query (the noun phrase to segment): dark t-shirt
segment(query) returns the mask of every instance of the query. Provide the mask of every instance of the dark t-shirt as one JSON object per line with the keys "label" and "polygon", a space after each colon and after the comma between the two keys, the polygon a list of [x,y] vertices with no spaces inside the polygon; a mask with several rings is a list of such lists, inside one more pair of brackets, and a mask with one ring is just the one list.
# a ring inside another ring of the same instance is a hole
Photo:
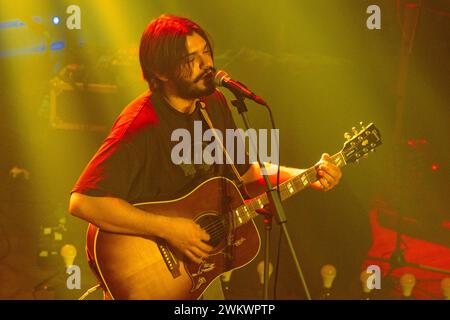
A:
{"label": "dark t-shirt", "polygon": [[[132,203],[148,202],[174,199],[186,193],[203,181],[214,176],[224,176],[236,181],[230,165],[224,164],[207,165],[203,160],[201,164],[194,164],[194,148],[192,148],[192,164],[174,164],[171,158],[172,148],[181,141],[171,141],[172,132],[177,129],[183,128],[188,130],[192,136],[190,142],[194,143],[194,121],[202,121],[202,130],[205,131],[210,128],[204,120],[198,107],[190,114],[182,113],[169,106],[165,100],[157,93],[142,95],[128,105],[122,112],[114,124],[108,136],[85,169],[72,191],[93,196],[107,196],[120,198]],[[215,128],[220,129],[224,136],[224,142],[226,147],[225,129],[236,129],[235,124],[225,98],[217,89],[213,94],[202,99],[206,106],[207,111]],[[235,165],[242,176],[249,168],[248,158],[245,164]],[[211,143],[199,141],[204,145]]]}

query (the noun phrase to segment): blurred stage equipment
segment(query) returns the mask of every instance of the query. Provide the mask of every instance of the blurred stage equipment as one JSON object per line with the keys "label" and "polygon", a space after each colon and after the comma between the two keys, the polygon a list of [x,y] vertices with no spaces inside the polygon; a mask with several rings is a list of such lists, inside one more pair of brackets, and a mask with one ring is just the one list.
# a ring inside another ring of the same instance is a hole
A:
{"label": "blurred stage equipment", "polygon": [[414,43],[418,21],[419,21],[420,7],[416,2],[408,2],[404,4],[403,10],[402,33],[400,56],[397,84],[397,90],[396,114],[395,118],[394,137],[395,141],[399,142],[401,139],[401,135],[404,129],[403,126],[405,107],[406,86],[410,59]]}
{"label": "blurred stage equipment", "polygon": [[380,184],[377,198],[369,215],[371,220],[373,241],[366,260],[367,265],[377,261],[383,271],[383,291],[391,290],[391,294],[397,295],[399,290],[393,290],[399,282],[394,280],[406,272],[413,273],[416,278],[416,298],[437,298],[441,296],[440,290],[437,283],[444,277],[450,275],[450,230],[448,217],[448,196],[445,192],[448,182],[448,173],[445,158],[437,145],[430,144],[428,138],[421,137],[416,139],[410,138],[405,142],[394,146],[392,153],[387,161],[385,177],[393,177]]}
{"label": "blurred stage equipment", "polygon": [[67,273],[66,272],[69,267],[73,265],[75,258],[77,254],[77,250],[75,246],[71,244],[66,244],[61,246],[58,254],[62,259],[65,265],[62,268],[60,264],[60,260],[56,268],[58,270],[52,274],[48,277],[43,280],[36,285],[33,290],[33,295],[36,300],[36,293],[40,291],[56,291],[56,288],[63,288],[66,284]]}
{"label": "blurred stage equipment", "polygon": [[47,266],[52,266],[58,263],[58,258],[62,244],[64,234],[67,230],[65,225],[67,220],[63,217],[58,220],[58,225],[50,227],[46,226],[41,228],[40,236],[38,246],[38,265],[46,267]]}
{"label": "blurred stage equipment", "polygon": [[30,176],[30,172],[27,170],[23,168],[21,168],[16,165],[10,169],[9,174],[11,178],[16,179],[20,176],[22,176],[25,180],[29,180]]}
{"label": "blurred stage equipment", "polygon": [[110,124],[108,115],[117,101],[117,94],[118,90],[116,85],[92,83],[86,83],[77,81],[76,74],[83,71],[83,67],[79,65],[69,65],[64,68],[61,75],[51,80],[50,103],[50,124],[52,128],[59,129],[89,131],[103,131],[107,129]]}
{"label": "blurred stage equipment", "polygon": [[88,131],[104,131],[110,128],[113,122],[124,107],[123,102],[128,99],[127,95],[133,96],[142,91],[142,82],[139,77],[140,73],[136,49],[121,49],[111,54],[102,54],[92,66],[82,62],[69,64],[62,68],[56,77],[50,81],[50,126],[57,129]]}

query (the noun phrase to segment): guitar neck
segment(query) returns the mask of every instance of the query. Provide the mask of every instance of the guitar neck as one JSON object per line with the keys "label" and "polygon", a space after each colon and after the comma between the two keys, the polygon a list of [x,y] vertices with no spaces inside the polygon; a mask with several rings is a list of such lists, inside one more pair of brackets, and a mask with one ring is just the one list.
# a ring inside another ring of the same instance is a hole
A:
{"label": "guitar neck", "polygon": [[[284,182],[279,185],[281,200],[284,200],[290,197],[308,187],[318,180],[316,165],[307,169],[300,174]],[[241,206],[233,210],[234,223],[235,227],[241,226],[254,218],[259,214],[255,211],[262,208],[270,202],[266,193],[264,193],[252,199],[244,205]],[[345,159],[341,152],[339,152],[330,157],[330,161],[339,167],[342,167],[346,165]]]}

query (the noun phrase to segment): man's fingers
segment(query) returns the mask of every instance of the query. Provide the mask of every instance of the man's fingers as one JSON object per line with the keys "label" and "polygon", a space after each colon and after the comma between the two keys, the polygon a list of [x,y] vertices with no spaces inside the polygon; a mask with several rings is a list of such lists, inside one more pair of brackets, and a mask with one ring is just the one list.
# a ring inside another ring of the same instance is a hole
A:
{"label": "man's fingers", "polygon": [[320,176],[324,176],[324,174],[328,174],[332,179],[336,181],[340,179],[341,173],[338,167],[330,163],[324,163],[319,166],[319,174]]}
{"label": "man's fingers", "polygon": [[331,175],[325,171],[321,169],[320,174],[323,180],[324,178],[325,180],[330,186],[334,184],[336,179]]}
{"label": "man's fingers", "polygon": [[208,253],[203,251],[196,247],[192,247],[188,250],[192,253],[198,258],[200,259],[201,262],[201,259],[206,258],[208,255]]}
{"label": "man's fingers", "polygon": [[197,257],[188,250],[186,250],[185,253],[186,256],[194,262],[198,264],[200,264],[202,261],[203,260]]}
{"label": "man's fingers", "polygon": [[324,178],[323,178],[319,179],[319,180],[324,190],[328,190],[331,186],[329,182]]}
{"label": "man's fingers", "polygon": [[210,236],[209,235],[206,231],[206,230],[201,227],[200,225],[196,224],[198,233],[198,235],[197,235],[201,240],[208,241],[210,240]]}
{"label": "man's fingers", "polygon": [[330,155],[327,153],[323,153],[321,157],[321,160],[324,161],[329,161],[330,159]]}
{"label": "man's fingers", "polygon": [[200,239],[205,241],[209,241],[210,240],[210,236],[203,228],[201,231]]}
{"label": "man's fingers", "polygon": [[213,249],[213,247],[200,240],[197,244],[197,247],[203,251],[209,253],[207,252],[211,252]]}

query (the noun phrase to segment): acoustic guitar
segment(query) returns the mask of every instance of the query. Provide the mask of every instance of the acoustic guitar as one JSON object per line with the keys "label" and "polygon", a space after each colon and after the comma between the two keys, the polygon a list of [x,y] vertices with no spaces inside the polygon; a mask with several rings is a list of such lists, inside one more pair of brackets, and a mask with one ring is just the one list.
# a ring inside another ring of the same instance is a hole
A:
{"label": "acoustic guitar", "polygon": [[[257,210],[268,204],[269,200],[265,193],[245,202],[235,183],[224,177],[214,177],[202,183],[180,198],[166,201],[139,203],[133,205],[140,209],[155,214],[192,219],[209,233],[211,239],[207,242],[215,249],[199,264],[193,262],[168,244],[165,240],[155,237],[143,237],[105,232],[90,223],[87,235],[87,250],[93,255],[91,265],[96,272],[109,296],[114,299],[157,299],[161,300],[178,299],[198,299],[214,279],[228,271],[243,267],[254,259],[260,248],[260,237],[253,220],[258,215]],[[372,123],[359,130],[353,128],[353,135],[346,134],[347,139],[341,151],[331,156],[331,161],[340,167],[350,163],[357,162],[381,144],[381,137],[377,128]],[[309,186],[318,179],[316,167],[311,167],[295,177],[280,184],[279,189],[282,200],[286,199]]]}

